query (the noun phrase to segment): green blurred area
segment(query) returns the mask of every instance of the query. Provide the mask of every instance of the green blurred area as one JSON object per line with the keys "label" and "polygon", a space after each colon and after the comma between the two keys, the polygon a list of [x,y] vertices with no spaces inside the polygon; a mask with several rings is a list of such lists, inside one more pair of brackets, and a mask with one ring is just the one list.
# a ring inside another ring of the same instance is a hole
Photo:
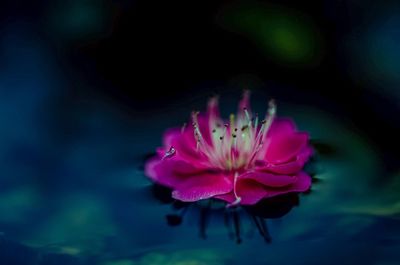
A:
{"label": "green blurred area", "polygon": [[112,26],[112,19],[115,13],[115,7],[108,0],[76,0],[64,1],[54,0],[48,7],[48,13],[46,21],[46,25],[54,35],[63,40],[67,39],[74,40],[91,40],[106,36],[111,33]]}
{"label": "green blurred area", "polygon": [[224,28],[242,35],[252,41],[269,58],[279,64],[294,67],[301,67],[315,65],[319,63],[322,58],[323,45],[317,29],[312,20],[302,13],[281,6],[275,5],[262,4],[251,1],[246,2],[241,2],[223,9],[217,19],[218,23]]}

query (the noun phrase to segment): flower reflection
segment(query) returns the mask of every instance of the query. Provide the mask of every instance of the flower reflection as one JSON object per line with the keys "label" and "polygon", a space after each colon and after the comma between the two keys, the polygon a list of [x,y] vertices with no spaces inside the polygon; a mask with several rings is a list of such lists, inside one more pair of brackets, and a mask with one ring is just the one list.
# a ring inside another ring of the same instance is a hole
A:
{"label": "flower reflection", "polygon": [[289,193],[269,198],[264,199],[254,205],[231,207],[225,207],[221,201],[212,199],[196,202],[183,202],[175,199],[171,196],[172,190],[160,185],[154,184],[152,187],[153,194],[160,202],[171,205],[173,209],[171,213],[166,215],[166,222],[171,226],[177,226],[181,225],[186,215],[190,212],[198,215],[199,236],[205,239],[207,236],[207,229],[211,216],[223,219],[224,225],[229,237],[234,240],[239,244],[242,242],[244,233],[248,232],[242,227],[250,227],[250,230],[256,229],[266,242],[270,243],[272,239],[268,229],[267,220],[270,219],[281,218],[292,210],[292,208],[299,205],[299,195],[296,193]]}

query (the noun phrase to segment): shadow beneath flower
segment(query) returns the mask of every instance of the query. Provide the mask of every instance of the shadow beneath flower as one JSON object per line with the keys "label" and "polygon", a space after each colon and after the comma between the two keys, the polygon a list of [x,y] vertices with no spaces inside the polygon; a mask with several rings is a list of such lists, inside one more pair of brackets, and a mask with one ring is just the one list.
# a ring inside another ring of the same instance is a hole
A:
{"label": "shadow beneath flower", "polygon": [[154,184],[150,187],[152,188],[152,193],[156,199],[163,203],[172,203],[176,200],[171,197],[172,190],[164,186],[158,184]]}
{"label": "shadow beneath flower", "polygon": [[276,196],[271,198],[265,199],[256,204],[251,206],[247,206],[246,208],[250,214],[263,218],[273,219],[282,217],[291,211],[293,207],[299,205],[299,198],[298,194],[294,193],[290,193],[279,196]]}
{"label": "shadow beneath flower", "polygon": [[178,226],[182,224],[185,216],[190,208],[192,213],[198,215],[199,238],[207,239],[207,229],[209,222],[211,216],[221,218],[228,233],[229,238],[236,241],[239,245],[243,239],[243,222],[249,222],[252,229],[257,229],[260,235],[264,238],[265,242],[270,243],[272,240],[268,229],[267,220],[281,218],[291,211],[294,207],[299,205],[299,194],[295,193],[290,193],[269,198],[264,199],[255,205],[247,206],[240,206],[228,208],[225,203],[219,200],[211,199],[190,203],[178,201],[171,197],[172,190],[161,185],[153,184],[152,189],[153,196],[162,203],[171,205],[172,212],[165,216],[167,224],[171,226]]}

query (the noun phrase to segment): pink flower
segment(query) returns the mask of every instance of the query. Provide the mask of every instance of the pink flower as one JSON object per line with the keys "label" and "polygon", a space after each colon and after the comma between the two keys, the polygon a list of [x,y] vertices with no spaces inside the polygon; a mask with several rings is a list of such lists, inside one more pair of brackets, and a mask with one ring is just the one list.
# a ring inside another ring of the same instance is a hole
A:
{"label": "pink flower", "polygon": [[259,120],[258,116],[250,114],[249,95],[247,91],[239,104],[239,109],[237,115],[231,114],[228,122],[220,118],[217,98],[213,98],[209,101],[207,111],[204,115],[197,112],[192,113],[192,126],[183,126],[183,128],[173,128],[166,131],[163,138],[163,147],[157,149],[157,155],[148,161],[145,166],[145,174],[155,182],[173,189],[172,196],[176,199],[183,201],[190,202],[211,198],[221,199],[232,205],[240,204],[245,205],[255,204],[262,199],[291,192],[303,192],[309,189],[311,184],[311,177],[301,170],[312,154],[312,149],[309,144],[309,137],[307,133],[297,131],[294,123],[289,119],[276,118],[276,105],[271,101],[265,120]]}

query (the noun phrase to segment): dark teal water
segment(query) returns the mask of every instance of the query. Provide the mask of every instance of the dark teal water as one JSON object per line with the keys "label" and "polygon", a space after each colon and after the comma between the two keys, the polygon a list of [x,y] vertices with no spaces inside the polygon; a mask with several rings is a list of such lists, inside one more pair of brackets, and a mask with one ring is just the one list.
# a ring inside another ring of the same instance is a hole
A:
{"label": "dark teal water", "polygon": [[[377,149],[352,124],[313,107],[279,104],[279,114],[294,117],[300,129],[309,131],[318,152],[308,169],[314,176],[312,191],[287,202],[257,210],[258,215],[268,215],[265,220],[264,237],[249,213],[243,209],[227,212],[216,204],[186,205],[182,208],[171,202],[162,202],[154,196],[153,187],[142,171],[144,159],[160,144],[163,130],[184,122],[193,105],[200,106],[205,103],[202,99],[184,102],[175,108],[139,114],[119,109],[112,103],[99,100],[86,101],[78,105],[63,107],[64,115],[59,112],[54,116],[48,112],[44,119],[41,111],[28,107],[37,99],[29,99],[23,103],[27,110],[20,113],[18,121],[3,114],[3,123],[11,118],[15,127],[1,131],[0,220],[0,264],[59,264],[139,265],[258,264],[398,264],[400,257],[400,174],[386,174],[385,162]],[[263,101],[255,101],[256,109],[262,112]]]}

